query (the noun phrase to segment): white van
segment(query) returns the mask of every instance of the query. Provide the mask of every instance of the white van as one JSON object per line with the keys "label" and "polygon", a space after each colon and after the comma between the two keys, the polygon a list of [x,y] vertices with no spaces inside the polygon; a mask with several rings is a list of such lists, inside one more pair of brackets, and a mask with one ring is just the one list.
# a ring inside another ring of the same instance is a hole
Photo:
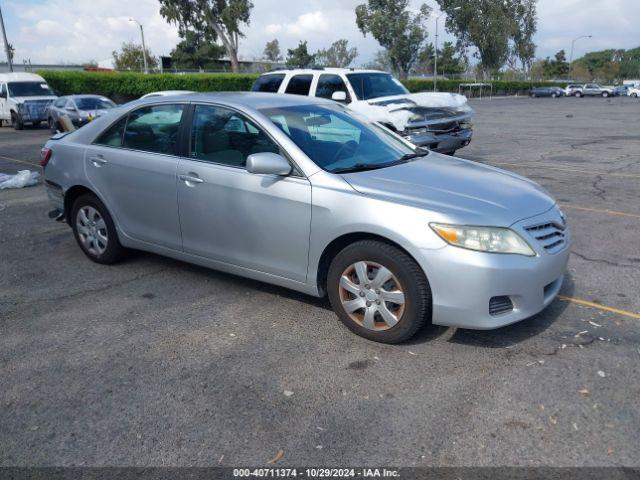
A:
{"label": "white van", "polygon": [[14,129],[21,130],[25,124],[29,123],[36,127],[42,122],[47,120],[47,114],[50,104],[57,98],[46,82],[41,76],[31,73],[0,73],[0,125],[5,122],[10,122]]}

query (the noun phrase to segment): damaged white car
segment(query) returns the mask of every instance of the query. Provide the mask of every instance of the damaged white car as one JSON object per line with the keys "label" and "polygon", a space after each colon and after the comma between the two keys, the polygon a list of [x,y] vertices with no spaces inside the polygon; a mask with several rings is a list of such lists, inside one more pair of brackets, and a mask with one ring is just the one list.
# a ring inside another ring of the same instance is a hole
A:
{"label": "damaged white car", "polygon": [[438,152],[451,154],[470,143],[472,136],[472,123],[473,109],[468,105],[466,97],[457,94],[429,92],[411,94],[400,81],[387,72],[338,68],[276,70],[261,75],[252,87],[252,91],[294,94],[331,99],[345,104],[348,108],[373,122],[379,122],[406,138],[414,144]]}

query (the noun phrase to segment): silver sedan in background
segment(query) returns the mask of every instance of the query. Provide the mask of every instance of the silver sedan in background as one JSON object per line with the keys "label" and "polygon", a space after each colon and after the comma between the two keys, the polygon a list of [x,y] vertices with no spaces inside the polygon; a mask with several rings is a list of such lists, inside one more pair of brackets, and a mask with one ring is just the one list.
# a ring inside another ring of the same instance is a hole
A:
{"label": "silver sedan in background", "polygon": [[105,97],[96,95],[69,95],[60,97],[50,105],[48,115],[48,123],[50,128],[53,133],[63,130],[60,124],[60,117],[65,114],[71,121],[76,129],[105,114],[111,109],[116,107],[116,104],[111,100]]}
{"label": "silver sedan in background", "polygon": [[122,258],[125,248],[140,249],[319,296],[328,295],[337,316],[353,332],[378,342],[395,343],[408,339],[426,323],[480,329],[496,328],[535,315],[552,301],[561,288],[569,254],[570,235],[563,214],[549,194],[532,181],[506,171],[420,149],[381,126],[359,121],[334,102],[298,96],[252,93],[195,94],[142,100],[120,108],[73,133],[53,137],[42,150],[42,163],[52,209],[51,217],[67,220],[83,253],[97,263],[111,264]]}

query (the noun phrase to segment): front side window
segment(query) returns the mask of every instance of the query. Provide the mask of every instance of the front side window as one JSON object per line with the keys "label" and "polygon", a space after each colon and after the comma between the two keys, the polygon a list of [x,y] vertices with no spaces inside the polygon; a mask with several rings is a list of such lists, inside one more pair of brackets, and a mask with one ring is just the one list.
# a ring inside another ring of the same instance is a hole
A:
{"label": "front side window", "polygon": [[100,145],[116,147],[122,147],[123,137],[127,119],[127,116],[125,116],[109,128],[104,132],[96,139],[94,143]]}
{"label": "front side window", "polygon": [[252,91],[273,93],[277,93],[285,77],[285,74],[267,74],[269,75],[264,75],[258,78],[252,87]]}
{"label": "front side window", "polygon": [[331,74],[324,74],[320,75],[316,89],[316,97],[331,99],[333,94],[333,93],[343,91],[347,96],[346,102],[350,103],[349,94],[345,83],[340,76]]}
{"label": "front side window", "polygon": [[381,168],[427,154],[428,152],[415,150],[381,126],[364,123],[340,110],[338,106],[304,105],[260,110],[277,126],[312,160],[320,167],[333,173]]}
{"label": "front side window", "polygon": [[67,98],[65,97],[60,97],[53,103],[54,107],[59,108],[64,108],[65,105],[67,101]]}
{"label": "front side window", "polygon": [[294,75],[289,81],[285,93],[289,94],[293,94],[306,96],[309,95],[311,84],[314,76],[310,74]]}
{"label": "front side window", "polygon": [[12,97],[21,97],[44,96],[53,96],[54,94],[47,84],[43,82],[10,82],[8,85],[8,91]]}
{"label": "front side window", "polygon": [[367,100],[387,96],[400,95],[404,95],[409,93],[407,89],[395,78],[391,75],[387,73],[349,73],[347,77],[359,100]]}
{"label": "front side window", "polygon": [[0,84],[0,95],[5,96],[6,94],[6,88],[5,84]]}
{"label": "front side window", "polygon": [[246,159],[250,154],[265,152],[279,153],[279,148],[263,131],[247,118],[232,110],[215,106],[197,105],[194,111],[190,145],[190,157],[196,159],[230,166],[241,167],[246,166]]}
{"label": "front side window", "polygon": [[127,148],[149,152],[176,155],[177,153],[178,134],[183,111],[185,105],[174,104],[172,105],[159,105],[144,107],[130,113],[125,132],[123,146]]}

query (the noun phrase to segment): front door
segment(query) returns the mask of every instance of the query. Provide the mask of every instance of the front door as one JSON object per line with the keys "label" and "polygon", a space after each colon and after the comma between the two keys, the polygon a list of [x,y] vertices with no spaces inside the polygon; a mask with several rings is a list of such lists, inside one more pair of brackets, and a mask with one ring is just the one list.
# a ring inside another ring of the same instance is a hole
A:
{"label": "front door", "polygon": [[263,152],[280,153],[278,145],[263,131],[244,116],[232,110],[215,106],[196,105],[194,110],[190,138],[190,158],[182,158],[178,167],[178,200],[184,252],[302,282],[306,281],[311,214],[311,185],[307,179],[296,173],[288,176],[258,175],[247,172],[245,166],[248,154]]}
{"label": "front door", "polygon": [[181,251],[181,245],[177,203],[176,171],[178,164],[178,141],[182,115],[187,106],[180,104],[145,106],[132,112],[111,127],[88,148],[85,155],[85,166],[89,180],[107,205],[122,232],[132,239]]}
{"label": "front door", "polygon": [[10,111],[9,107],[7,85],[3,83],[0,83],[0,120],[10,120]]}

